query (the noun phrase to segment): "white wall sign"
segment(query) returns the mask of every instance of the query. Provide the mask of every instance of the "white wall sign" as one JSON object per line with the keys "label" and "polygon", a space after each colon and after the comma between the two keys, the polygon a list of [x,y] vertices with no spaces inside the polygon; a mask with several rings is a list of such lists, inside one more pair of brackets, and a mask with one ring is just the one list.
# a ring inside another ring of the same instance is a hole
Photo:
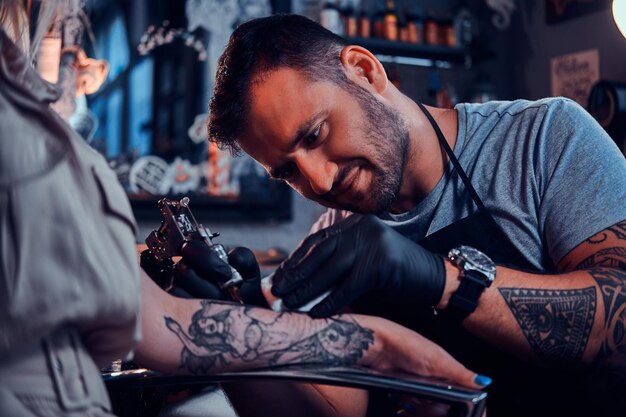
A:
{"label": "white wall sign", "polygon": [[592,49],[572,54],[564,55],[557,57],[551,58],[551,92],[552,96],[562,96],[570,98],[574,100],[586,108],[589,93],[594,84],[600,79],[599,64],[599,53],[597,49]]}

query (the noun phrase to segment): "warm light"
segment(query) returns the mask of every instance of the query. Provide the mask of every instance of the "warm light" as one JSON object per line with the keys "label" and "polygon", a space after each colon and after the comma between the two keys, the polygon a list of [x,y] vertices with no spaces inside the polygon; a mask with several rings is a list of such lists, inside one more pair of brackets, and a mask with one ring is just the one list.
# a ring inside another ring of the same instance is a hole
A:
{"label": "warm light", "polygon": [[613,16],[618,28],[624,37],[626,38],[626,0],[614,0],[612,8]]}

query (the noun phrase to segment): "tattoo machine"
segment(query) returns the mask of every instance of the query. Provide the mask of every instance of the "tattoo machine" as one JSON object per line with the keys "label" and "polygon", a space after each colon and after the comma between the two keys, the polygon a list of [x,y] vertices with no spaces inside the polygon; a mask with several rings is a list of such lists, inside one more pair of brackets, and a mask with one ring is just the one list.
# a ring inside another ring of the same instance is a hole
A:
{"label": "tattoo machine", "polygon": [[[141,266],[155,281],[159,286],[167,291],[173,286],[173,275],[175,264],[172,258],[178,256],[182,256],[184,245],[193,240],[201,240],[205,242],[210,250],[216,253],[220,259],[228,265],[228,258],[223,245],[211,242],[220,233],[213,233],[207,228],[197,222],[189,207],[189,197],[184,197],[180,201],[176,201],[163,198],[158,201],[159,209],[164,218],[158,230],[153,230],[145,240],[148,248],[141,253]],[[231,269],[231,277],[218,283],[219,289],[228,294],[232,300],[242,303],[239,293],[239,288],[243,281],[242,277],[236,269],[229,265]]]}

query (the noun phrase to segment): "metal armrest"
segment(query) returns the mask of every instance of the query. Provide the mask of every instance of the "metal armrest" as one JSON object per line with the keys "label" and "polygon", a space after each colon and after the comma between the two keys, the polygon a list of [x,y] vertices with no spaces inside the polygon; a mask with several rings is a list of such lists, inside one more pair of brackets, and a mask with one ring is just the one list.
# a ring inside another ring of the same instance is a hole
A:
{"label": "metal armrest", "polygon": [[166,375],[143,369],[102,374],[109,391],[122,391],[163,387],[178,387],[201,386],[226,382],[276,380],[313,383],[351,387],[371,390],[374,389],[450,405],[451,415],[473,417],[481,417],[484,411],[487,393],[449,384],[443,380],[396,373],[381,373],[369,369],[356,367],[344,368],[337,367],[287,366],[236,372],[228,372],[205,376]]}

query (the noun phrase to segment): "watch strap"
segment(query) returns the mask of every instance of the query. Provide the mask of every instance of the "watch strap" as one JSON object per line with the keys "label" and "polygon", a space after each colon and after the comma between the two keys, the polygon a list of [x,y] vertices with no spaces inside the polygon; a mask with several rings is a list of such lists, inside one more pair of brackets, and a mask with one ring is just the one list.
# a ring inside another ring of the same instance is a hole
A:
{"label": "watch strap", "polygon": [[468,270],[470,271],[464,271],[460,284],[457,290],[451,297],[447,307],[446,312],[458,320],[462,320],[477,309],[478,299],[487,286],[485,284],[483,275],[480,272]]}

